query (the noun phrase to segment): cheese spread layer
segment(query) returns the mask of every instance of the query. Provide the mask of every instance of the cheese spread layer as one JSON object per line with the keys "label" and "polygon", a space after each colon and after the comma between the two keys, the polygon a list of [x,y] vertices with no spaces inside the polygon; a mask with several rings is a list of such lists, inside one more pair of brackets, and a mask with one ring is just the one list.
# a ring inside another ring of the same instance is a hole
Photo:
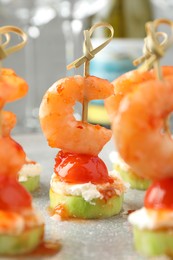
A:
{"label": "cheese spread layer", "polygon": [[39,176],[41,172],[41,165],[38,163],[29,163],[29,161],[28,159],[28,163],[24,164],[20,171],[18,173],[19,182],[23,182],[28,180],[28,177],[32,177]]}
{"label": "cheese spread layer", "polygon": [[144,207],[138,210],[137,210],[129,215],[128,219],[131,224],[138,227],[140,229],[149,229],[151,230],[163,228],[173,228],[173,211],[171,210],[155,210],[147,209]]}
{"label": "cheese spread layer", "polygon": [[114,178],[114,182],[112,183],[97,184],[97,185],[90,182],[79,184],[71,184],[64,182],[59,181],[56,174],[54,172],[53,174],[50,183],[51,189],[56,193],[62,195],[82,196],[87,202],[93,202],[91,201],[98,198],[103,199],[105,191],[112,193],[110,192],[112,192],[118,196],[120,196],[126,189],[126,187],[122,181],[118,178]]}

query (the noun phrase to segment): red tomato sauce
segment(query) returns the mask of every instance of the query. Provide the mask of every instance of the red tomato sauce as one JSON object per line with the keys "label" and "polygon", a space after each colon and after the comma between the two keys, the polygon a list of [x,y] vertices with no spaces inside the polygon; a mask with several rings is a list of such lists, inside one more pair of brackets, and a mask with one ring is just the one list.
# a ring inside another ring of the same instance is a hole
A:
{"label": "red tomato sauce", "polygon": [[150,186],[146,193],[144,201],[144,204],[146,208],[155,209],[162,209],[173,210],[173,178],[167,178],[162,180],[156,181]]}
{"label": "red tomato sauce", "polygon": [[60,251],[61,247],[61,244],[59,242],[49,241],[43,241],[34,251],[26,255],[33,256],[51,256],[56,254]]}
{"label": "red tomato sauce", "polygon": [[112,184],[113,180],[108,174],[108,171],[106,166],[102,160],[97,156],[90,155],[86,154],[69,153],[61,151],[60,151],[57,155],[55,159],[55,165],[54,170],[60,179],[60,180],[68,183],[72,183],[77,184],[90,182],[94,184],[100,184],[108,182]]}
{"label": "red tomato sauce", "polygon": [[5,210],[16,211],[21,210],[25,208],[31,208],[32,206],[32,201],[31,196],[21,184],[16,179],[16,178],[10,176],[10,177],[2,175],[0,175],[0,210]]}

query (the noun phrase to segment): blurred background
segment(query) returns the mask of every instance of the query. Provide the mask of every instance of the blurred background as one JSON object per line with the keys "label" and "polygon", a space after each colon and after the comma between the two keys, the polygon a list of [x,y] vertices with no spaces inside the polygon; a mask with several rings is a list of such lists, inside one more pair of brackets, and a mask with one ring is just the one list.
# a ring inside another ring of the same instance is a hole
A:
{"label": "blurred background", "polygon": [[[13,68],[17,74],[24,78],[29,83],[29,94],[23,99],[7,105],[7,109],[11,110],[18,115],[18,123],[15,131],[25,132],[34,131],[40,131],[38,116],[38,111],[41,100],[46,90],[58,79],[71,75],[84,73],[82,68],[67,71],[65,66],[82,55],[83,37],[83,30],[89,28],[94,24],[101,21],[110,23],[115,28],[114,40],[93,59],[90,66],[90,73],[97,76],[107,79],[111,81],[122,74],[134,68],[131,62],[142,54],[143,39],[145,36],[145,30],[144,26],[147,21],[157,18],[166,18],[173,19],[173,1],[163,0],[61,0],[0,0],[0,26],[9,25],[21,26],[28,35],[28,42],[25,48],[19,52],[15,53],[2,62],[3,67]],[[104,110],[99,122],[97,108],[102,109],[102,103],[96,102],[90,105],[92,111],[88,114],[91,122],[96,122],[106,125],[108,124]],[[97,29],[93,36],[93,45],[96,46],[107,36],[107,30]],[[172,58],[173,50],[170,50],[161,63],[173,65],[173,60]]]}

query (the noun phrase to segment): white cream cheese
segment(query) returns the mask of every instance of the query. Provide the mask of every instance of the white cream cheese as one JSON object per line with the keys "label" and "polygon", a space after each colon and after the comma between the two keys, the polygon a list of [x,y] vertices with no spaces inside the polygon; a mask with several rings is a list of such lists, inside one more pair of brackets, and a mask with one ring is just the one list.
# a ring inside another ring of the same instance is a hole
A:
{"label": "white cream cheese", "polygon": [[166,228],[173,227],[173,211],[169,210],[149,210],[144,207],[130,214],[128,218],[129,222],[133,225],[138,227],[140,229],[148,229],[152,230],[162,228]]}
{"label": "white cream cheese", "polygon": [[23,182],[28,180],[28,176],[29,177],[39,176],[41,172],[41,165],[38,163],[32,164],[34,163],[27,163],[26,165],[25,163],[21,169],[18,174],[19,180],[19,182]]}
{"label": "white cream cheese", "polygon": [[[92,184],[91,182],[80,184],[69,184],[64,182],[58,181],[58,180],[55,173],[53,173],[50,183],[51,189],[55,192],[61,195],[68,195],[77,196],[81,196],[88,202],[92,203],[92,200],[95,199],[99,198],[102,199],[103,197],[102,191],[106,190],[108,188],[113,188],[116,194],[119,196],[126,190],[126,188],[123,183],[122,181],[117,178],[115,180],[113,183],[97,184],[99,185]],[[118,188],[121,187],[120,189]]]}

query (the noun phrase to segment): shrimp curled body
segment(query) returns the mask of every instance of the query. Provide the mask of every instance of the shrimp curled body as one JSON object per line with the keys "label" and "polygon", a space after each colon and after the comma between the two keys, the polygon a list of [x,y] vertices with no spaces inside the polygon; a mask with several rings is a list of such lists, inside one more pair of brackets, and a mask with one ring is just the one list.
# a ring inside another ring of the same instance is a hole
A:
{"label": "shrimp curled body", "polygon": [[[118,78],[113,81],[112,83],[114,86],[114,95],[111,96],[106,99],[105,100],[105,106],[111,121],[111,123],[113,119],[117,112],[121,102],[125,96],[131,92],[135,91],[139,86],[142,83],[156,78],[155,71],[153,70],[142,72],[137,71],[139,70],[134,70],[126,73],[122,75]],[[173,75],[173,67],[171,66],[164,66],[160,69],[162,69],[162,73],[165,79],[165,77],[169,77]]]}
{"label": "shrimp curled body", "polygon": [[168,77],[163,80],[165,81],[151,80],[139,85],[141,86],[133,92],[125,96],[120,105],[119,110],[113,121],[113,132],[117,148],[123,159],[134,169],[135,173],[142,177],[152,179],[159,179],[167,177],[173,177],[173,141],[169,133],[165,133],[163,130],[164,120],[173,110],[173,78]]}
{"label": "shrimp curled body", "polygon": [[[18,76],[12,69],[6,68],[2,68],[1,72],[0,87],[1,92],[0,97],[3,95],[5,100],[5,102],[12,102],[17,100],[25,96],[28,90],[28,85],[25,80]],[[4,85],[5,83],[5,87]]]}
{"label": "shrimp curled body", "polygon": [[99,125],[93,125],[86,122],[78,121],[75,118],[73,114],[74,110],[73,107],[77,101],[78,102],[82,103],[84,96],[88,101],[96,99],[104,99],[108,97],[113,94],[113,85],[106,80],[100,79],[93,76],[84,77],[78,76],[73,76],[75,77],[65,78],[60,80],[54,83],[48,90],[43,98],[42,102],[40,106],[40,111],[39,113],[41,126],[45,136],[47,138],[48,142],[51,147],[56,147],[68,152],[80,153],[97,155],[101,150],[104,145],[110,140],[111,136],[111,131]]}

